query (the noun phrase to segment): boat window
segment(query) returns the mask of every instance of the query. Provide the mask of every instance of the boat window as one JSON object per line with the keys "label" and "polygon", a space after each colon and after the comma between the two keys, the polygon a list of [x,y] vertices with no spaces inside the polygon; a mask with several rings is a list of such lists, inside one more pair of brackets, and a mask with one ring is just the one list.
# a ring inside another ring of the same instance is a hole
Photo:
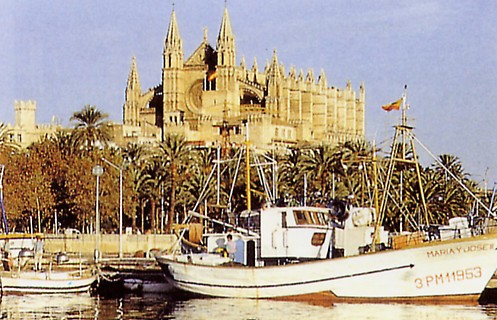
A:
{"label": "boat window", "polygon": [[318,216],[322,213],[317,212],[300,210],[295,210],[297,211],[294,211],[295,220],[297,225],[325,225],[324,218],[322,216]]}
{"label": "boat window", "polygon": [[287,215],[286,211],[283,211],[281,217],[282,217],[281,226],[283,228],[287,228]]}
{"label": "boat window", "polygon": [[326,221],[325,220],[322,212],[317,212],[316,215],[317,213],[317,217],[320,225],[326,225]]}
{"label": "boat window", "polygon": [[256,231],[259,230],[260,226],[260,218],[259,214],[255,214],[254,213],[250,214],[246,214],[242,216],[239,217],[239,221],[238,222],[240,227],[244,228],[248,230],[252,230]]}
{"label": "boat window", "polygon": [[305,213],[307,224],[315,224],[313,220],[313,213],[308,211],[305,212]]}
{"label": "boat window", "polygon": [[297,225],[300,225],[307,224],[306,216],[304,211],[299,210],[295,210],[297,211],[294,211],[295,220]]}
{"label": "boat window", "polygon": [[325,225],[321,212],[312,212],[313,223],[317,225]]}
{"label": "boat window", "polygon": [[319,246],[323,245],[324,241],[326,237],[326,233],[314,233],[312,237],[311,244],[314,246]]}

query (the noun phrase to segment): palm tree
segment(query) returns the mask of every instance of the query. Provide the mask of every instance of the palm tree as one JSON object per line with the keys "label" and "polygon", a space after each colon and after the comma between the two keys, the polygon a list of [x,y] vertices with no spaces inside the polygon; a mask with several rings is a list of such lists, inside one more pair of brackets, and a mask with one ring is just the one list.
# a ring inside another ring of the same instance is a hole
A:
{"label": "palm tree", "polygon": [[66,156],[68,156],[74,154],[76,150],[75,149],[74,136],[70,132],[62,130],[58,130],[54,135],[50,136],[50,140],[55,144],[60,153]]}
{"label": "palm tree", "polygon": [[108,115],[98,110],[96,106],[87,105],[80,111],[74,113],[70,120],[76,122],[74,132],[74,140],[79,149],[86,149],[87,152],[98,146],[106,146],[112,139],[109,123],[106,119]]}
{"label": "palm tree", "polygon": [[328,145],[321,145],[307,150],[300,164],[302,172],[307,173],[307,180],[311,182],[309,185],[311,193],[317,192],[317,197],[313,200],[320,202],[326,202],[331,195],[331,178],[335,168],[336,154],[335,149]]}
{"label": "palm tree", "polygon": [[[127,165],[127,172],[131,178],[132,184],[132,203],[135,204],[140,203],[140,190],[143,190],[143,186],[146,184],[148,179],[150,178],[148,174],[145,169],[146,169],[145,165],[148,155],[147,149],[143,145],[134,143],[129,143],[126,147],[121,150],[123,159]],[[131,214],[132,227],[134,231],[136,228],[136,220],[137,212],[141,206],[137,206]]]}
{"label": "palm tree", "polygon": [[[193,207],[200,199],[199,208],[205,203],[213,203],[217,202],[216,191],[217,186],[215,177],[212,175],[210,181],[207,180],[212,171],[216,158],[216,150],[212,148],[203,148],[199,150],[194,150],[190,153],[191,165],[189,165],[188,176],[181,189],[182,198],[180,202],[185,206]],[[224,196],[226,199],[226,194],[220,189],[220,204]],[[202,212],[203,210],[196,208],[197,211]],[[202,190],[204,192],[201,198],[200,198]]]}
{"label": "palm tree", "polygon": [[[158,202],[162,195],[162,191],[168,175],[162,157],[158,156],[153,156],[146,164],[145,169],[141,173],[142,182],[140,192],[146,203],[149,203],[150,213],[150,226],[153,232],[155,232],[157,228],[156,222],[157,206]],[[142,228],[143,226],[144,217],[142,210]]]}
{"label": "palm tree", "polygon": [[345,188],[342,192],[347,192],[347,194],[341,194],[341,196],[350,195],[354,195],[355,202],[363,206],[369,201],[371,205],[373,199],[372,188],[373,184],[371,183],[374,177],[373,167],[372,163],[373,159],[373,148],[371,144],[364,140],[349,140],[339,145],[335,153],[334,170],[343,181]]}
{"label": "palm tree", "polygon": [[186,173],[185,169],[190,150],[190,149],[184,136],[176,134],[167,134],[164,139],[164,141],[159,144],[159,149],[161,153],[161,157],[163,158],[164,165],[169,171],[169,186],[170,190],[169,203],[169,213],[166,228],[166,232],[170,232],[175,215],[176,197],[177,190],[179,183],[182,179],[181,175]]}
{"label": "palm tree", "polygon": [[467,186],[471,187],[468,178],[467,180],[468,174],[465,173],[463,167],[459,158],[449,154],[442,154],[437,160],[436,164],[432,165],[432,169],[436,178],[432,179],[437,181],[437,191],[431,201],[435,206],[437,216],[435,220],[440,223],[446,223],[448,218],[449,219],[456,216],[466,215],[471,204],[470,198],[465,196],[466,192],[460,183],[463,183]]}
{"label": "palm tree", "polygon": [[293,204],[300,199],[299,195],[303,195],[303,184],[302,180],[303,174],[300,168],[304,156],[301,148],[290,148],[283,154],[279,158],[278,177],[278,189],[279,193],[284,200],[289,201]]}
{"label": "palm tree", "polygon": [[8,128],[5,124],[0,122],[0,154],[9,153],[19,149],[19,145],[12,141],[11,136],[11,134],[12,130]]}

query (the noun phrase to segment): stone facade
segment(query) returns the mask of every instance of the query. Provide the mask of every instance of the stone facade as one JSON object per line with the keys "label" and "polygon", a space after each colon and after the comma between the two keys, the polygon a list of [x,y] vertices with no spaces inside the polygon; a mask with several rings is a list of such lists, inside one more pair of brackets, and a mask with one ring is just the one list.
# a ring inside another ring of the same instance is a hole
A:
{"label": "stone facade", "polygon": [[309,70],[306,74],[292,66],[287,74],[284,65],[279,63],[276,50],[266,68],[260,71],[256,59],[248,68],[243,57],[237,66],[235,40],[228,12],[225,7],[215,48],[209,44],[205,30],[203,40],[189,58],[185,60],[176,16],[173,9],[164,45],[162,76],[162,84],[142,92],[135,58],[133,58],[126,88],[123,110],[122,142],[131,141],[160,141],[165,133],[172,132],[182,134],[191,142],[201,145],[212,145],[220,143],[241,143],[248,137],[257,148],[268,149],[280,146],[286,147],[302,143],[316,143],[327,142],[332,144],[351,139],[363,139],[365,130],[365,89],[362,83],[357,95],[349,81],[344,88],[329,87],[323,70],[316,79],[313,71]]}
{"label": "stone facade", "polygon": [[15,117],[15,125],[7,124],[7,129],[9,130],[10,140],[15,143],[24,148],[46,136],[50,136],[63,127],[53,119],[52,124],[36,124],[36,102],[31,100],[27,101],[14,101]]}

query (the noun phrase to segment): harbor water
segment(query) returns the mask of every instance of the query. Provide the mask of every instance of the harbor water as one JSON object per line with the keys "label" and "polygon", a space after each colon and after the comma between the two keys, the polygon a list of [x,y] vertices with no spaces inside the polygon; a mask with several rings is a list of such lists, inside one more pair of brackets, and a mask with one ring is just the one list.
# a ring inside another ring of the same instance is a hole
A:
{"label": "harbor water", "polygon": [[269,300],[215,299],[178,299],[171,295],[127,295],[120,297],[106,298],[84,294],[65,295],[37,295],[5,296],[1,299],[0,310],[0,319],[170,319],[187,320],[205,319],[228,320],[239,319],[249,320],[268,319],[302,320],[317,319],[412,319],[435,320],[449,319],[456,320],[497,319],[497,305],[493,304],[485,305],[432,305],[410,304],[364,304],[342,303],[313,305],[303,302],[293,302]]}

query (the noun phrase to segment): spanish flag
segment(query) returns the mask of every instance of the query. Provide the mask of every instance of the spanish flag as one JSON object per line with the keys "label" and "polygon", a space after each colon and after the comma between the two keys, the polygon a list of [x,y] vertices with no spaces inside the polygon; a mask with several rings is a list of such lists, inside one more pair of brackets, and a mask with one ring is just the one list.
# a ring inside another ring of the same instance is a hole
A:
{"label": "spanish flag", "polygon": [[209,71],[207,79],[209,81],[213,81],[215,78],[216,80],[217,74],[216,70],[212,70],[214,71]]}
{"label": "spanish flag", "polygon": [[400,110],[401,104],[402,106],[403,98],[400,98],[400,99],[390,104],[384,105],[383,104],[382,109],[388,112],[394,110]]}

